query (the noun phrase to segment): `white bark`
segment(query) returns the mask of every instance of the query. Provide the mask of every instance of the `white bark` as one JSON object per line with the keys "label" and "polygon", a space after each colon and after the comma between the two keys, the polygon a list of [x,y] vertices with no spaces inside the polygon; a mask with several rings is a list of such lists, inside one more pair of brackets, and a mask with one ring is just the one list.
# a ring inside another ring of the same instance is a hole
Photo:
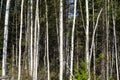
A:
{"label": "white bark", "polygon": [[95,35],[97,27],[98,27],[98,23],[101,13],[103,9],[101,9],[97,17],[96,24],[95,24],[92,36],[92,41],[90,51],[90,62],[91,60],[93,49],[95,39]]}
{"label": "white bark", "polygon": [[45,13],[46,17],[46,47],[47,59],[47,72],[48,76],[47,74],[48,80],[50,80],[50,72],[49,59],[49,41],[48,28],[48,12],[47,1],[45,0],[45,4],[46,8],[45,11],[46,9]]}
{"label": "white bark", "polygon": [[[34,64],[33,64],[33,80],[38,80],[36,79],[37,77],[35,73],[36,73],[36,58],[37,56],[36,55],[37,53],[36,52],[37,52],[37,44],[36,45],[37,42],[36,39],[37,39],[37,36],[36,35],[37,35],[37,20],[36,19],[37,18],[37,13],[36,13],[36,17],[35,17],[35,27],[34,27],[34,58],[33,58],[33,62]],[[36,11],[37,12],[37,11]]]}
{"label": "white bark", "polygon": [[59,46],[60,50],[59,48],[60,54],[59,52],[60,56],[59,54],[60,59],[59,57],[60,61],[60,67],[59,71],[60,69],[59,73],[60,72],[59,76],[59,80],[63,80],[63,0],[60,0],[60,10],[59,14],[60,12],[59,17],[60,15],[59,20],[60,18],[59,23],[60,37],[60,48]]}
{"label": "white bark", "polygon": [[31,27],[30,25],[31,29],[31,35],[30,48],[30,56],[31,60],[30,63],[31,67],[30,74],[32,77],[33,73],[33,0],[31,0],[30,3],[30,13],[31,23]]}
{"label": "white bark", "polygon": [[36,56],[36,74],[35,72],[36,76],[36,80],[37,80],[37,77],[38,73],[37,75],[39,61],[39,42],[40,36],[39,38],[40,34],[40,27],[39,14],[39,3],[38,5],[39,1],[40,0],[37,0],[37,30],[38,28],[37,35],[37,41],[36,45],[37,43],[36,47],[37,45]]}
{"label": "white bark", "polygon": [[113,2],[112,4],[112,14],[113,24],[113,28],[114,38],[114,42],[115,52],[115,56],[116,66],[117,76],[117,80],[119,80],[119,75],[118,62],[118,55],[117,46],[116,33],[116,28],[115,19],[115,15],[113,7]]}
{"label": "white bark", "polygon": [[[37,68],[38,68],[38,49],[39,47],[38,47],[38,43],[39,43],[39,23],[38,23],[39,22],[39,15],[38,12],[39,10],[38,10],[38,3],[39,1],[37,0],[37,3],[36,3],[35,29],[34,29],[35,31],[34,31],[34,70],[33,70],[33,80],[37,80]],[[37,31],[38,31],[38,34],[37,34]],[[37,29],[38,29],[38,30]]]}
{"label": "white bark", "polygon": [[10,1],[11,0],[7,0],[6,5],[5,18],[4,32],[4,40],[3,47],[3,51],[2,64],[2,76],[5,76],[6,74],[6,64],[7,52],[7,48],[8,34],[8,27],[9,15]]}
{"label": "white bark", "polygon": [[74,3],[74,12],[73,25],[72,30],[71,43],[71,60],[70,64],[71,62],[70,67],[70,80],[72,80],[73,72],[73,58],[74,46],[74,38],[75,26],[76,13],[76,10],[77,0],[75,0]]}
{"label": "white bark", "polygon": [[88,0],[86,0],[86,31],[85,29],[86,37],[86,43],[84,44],[86,44],[85,48],[86,58],[86,71],[88,79],[89,80],[90,80],[90,67],[89,54],[89,15],[88,4]]}
{"label": "white bark", "polygon": [[22,37],[22,33],[23,21],[23,8],[24,0],[22,0],[21,5],[21,9],[20,20],[21,18],[20,23],[20,30],[19,43],[19,59],[18,72],[18,80],[22,79],[21,78],[21,47]]}

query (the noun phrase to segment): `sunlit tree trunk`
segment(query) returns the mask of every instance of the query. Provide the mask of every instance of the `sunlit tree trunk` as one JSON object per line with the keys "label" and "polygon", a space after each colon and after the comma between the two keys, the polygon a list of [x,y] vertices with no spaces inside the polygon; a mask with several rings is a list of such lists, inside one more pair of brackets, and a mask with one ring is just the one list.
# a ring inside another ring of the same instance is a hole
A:
{"label": "sunlit tree trunk", "polygon": [[22,33],[23,21],[23,8],[24,0],[22,0],[21,4],[21,8],[20,21],[20,30],[19,43],[19,57],[18,70],[18,80],[21,80],[21,47],[22,37]]}
{"label": "sunlit tree trunk", "polygon": [[37,0],[36,7],[35,19],[35,23],[34,34],[34,61],[33,74],[33,80],[37,80],[37,72],[38,58],[38,44],[39,38],[38,40],[39,37],[38,36],[40,35],[36,34],[40,32],[38,32],[39,30],[38,26],[39,27],[38,21],[39,17],[38,14],[39,16],[38,11],[38,2],[40,1]]}
{"label": "sunlit tree trunk", "polygon": [[73,72],[73,57],[74,53],[73,55],[74,49],[74,39],[75,27],[76,14],[76,10],[77,0],[75,0],[74,3],[74,14],[73,23],[72,30],[71,43],[71,56],[70,69],[70,80],[72,80]]}
{"label": "sunlit tree trunk", "polygon": [[95,43],[95,36],[98,25],[98,23],[101,13],[103,9],[101,9],[97,17],[96,23],[93,30],[92,39],[90,51],[90,60],[91,62],[92,55],[94,48],[93,50]]}
{"label": "sunlit tree trunk", "polygon": [[60,62],[60,66],[58,67],[60,67],[59,71],[60,69],[59,73],[60,71],[59,76],[59,80],[63,80],[63,0],[60,0],[60,6],[59,19],[60,19],[59,22],[59,27],[60,35],[59,33],[60,37],[59,35],[60,39],[60,45],[59,43],[60,47],[59,46],[60,50],[59,48],[59,55],[60,53],[59,58]]}
{"label": "sunlit tree trunk", "polygon": [[31,77],[33,74],[33,0],[30,0],[30,18],[31,22],[30,23],[31,25],[30,26],[31,30],[30,35],[31,35],[30,44],[30,60],[31,58],[30,63],[31,67],[30,72]]}
{"label": "sunlit tree trunk", "polygon": [[86,28],[85,32],[86,36],[86,43],[84,44],[86,44],[85,48],[86,60],[86,71],[88,79],[89,80],[90,80],[90,64],[89,57],[90,59],[89,52],[89,15],[88,4],[88,0],[86,0],[85,4],[86,2]]}
{"label": "sunlit tree trunk", "polygon": [[[6,67],[7,53],[7,48],[8,34],[8,27],[9,15],[10,1],[11,0],[7,0],[6,5],[5,18],[4,31],[4,38],[3,47],[3,51],[2,64],[2,76],[5,76],[6,74]],[[4,79],[3,78],[3,80],[4,80]]]}
{"label": "sunlit tree trunk", "polygon": [[39,58],[39,49],[40,45],[39,47],[40,34],[40,27],[39,14],[39,0],[37,0],[37,8],[36,13],[37,17],[36,15],[37,19],[37,40],[36,38],[37,43],[36,44],[37,48],[36,53],[36,66],[35,70],[36,72],[35,71],[36,76],[36,80],[38,80],[37,75],[38,77],[38,70]]}
{"label": "sunlit tree trunk", "polygon": [[[90,51],[90,61],[91,63],[92,54],[93,52],[93,62],[94,60],[93,64],[93,68],[94,72],[93,71],[94,75],[94,80],[96,80],[96,75],[95,70],[96,72],[95,65],[95,38],[96,30],[98,26],[98,22],[101,14],[102,13],[102,9],[101,9],[97,17],[96,24],[92,23],[94,24],[93,29],[92,39]],[[93,19],[93,21],[94,21],[94,20]],[[91,64],[90,63],[90,65],[91,65]]]}
{"label": "sunlit tree trunk", "polygon": [[45,0],[45,4],[46,8],[45,10],[46,20],[46,47],[47,59],[47,73],[48,75],[47,74],[48,80],[50,80],[50,72],[49,59],[49,41],[48,28],[48,10],[47,1]]}
{"label": "sunlit tree trunk", "polygon": [[[35,15],[36,17],[35,16],[35,21],[34,34],[34,52],[33,56],[34,54],[33,63],[34,63],[33,66],[33,80],[37,80],[36,77],[37,79],[36,73],[35,75],[36,71],[36,59],[37,55],[36,57],[37,52],[36,54],[37,50],[37,43],[36,45],[37,41],[37,10]],[[36,5],[37,5],[37,4],[36,3]],[[36,6],[36,8],[37,8],[37,7]]]}
{"label": "sunlit tree trunk", "polygon": [[113,7],[113,0],[112,3],[112,15],[113,23],[113,27],[114,39],[114,43],[115,51],[115,55],[116,67],[117,76],[117,80],[119,80],[119,73],[118,60],[118,55],[117,46],[117,42],[116,38],[117,40],[116,35],[116,26],[115,17],[115,13]]}

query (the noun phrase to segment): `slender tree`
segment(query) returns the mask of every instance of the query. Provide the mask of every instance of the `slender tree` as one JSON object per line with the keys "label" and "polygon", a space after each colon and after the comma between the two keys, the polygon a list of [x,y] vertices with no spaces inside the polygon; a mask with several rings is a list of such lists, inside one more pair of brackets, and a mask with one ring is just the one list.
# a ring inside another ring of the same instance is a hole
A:
{"label": "slender tree", "polygon": [[31,35],[30,44],[30,56],[31,60],[30,62],[31,68],[30,73],[31,77],[33,74],[33,0],[30,0],[30,21],[31,19],[30,26],[31,30],[30,35]]}
{"label": "slender tree", "polygon": [[85,32],[86,36],[86,43],[84,44],[86,44],[85,48],[86,58],[86,70],[88,78],[88,80],[90,80],[90,67],[89,54],[89,15],[88,4],[88,0],[86,0],[86,28]]}
{"label": "slender tree", "polygon": [[24,0],[22,0],[21,4],[21,8],[20,21],[20,30],[19,43],[19,57],[18,70],[18,80],[21,80],[21,47],[22,37],[22,33],[23,21],[23,10]]}
{"label": "slender tree", "polygon": [[[34,52],[33,56],[34,54],[33,63],[34,63],[33,66],[33,80],[36,80],[37,78],[36,73],[35,75],[36,71],[36,56],[37,52],[36,54],[37,48],[37,43],[36,45],[37,41],[37,8],[36,6],[35,20],[34,35]],[[37,6],[37,3],[36,5]]]}
{"label": "slender tree", "polygon": [[39,1],[37,0],[36,5],[35,19],[35,26],[34,31],[35,29],[34,34],[34,65],[33,70],[34,68],[33,73],[33,80],[37,80],[37,71],[38,65],[37,67],[38,63],[38,46],[39,38],[38,40],[39,36],[38,38],[39,34],[39,23],[38,23],[39,21],[39,17],[38,10],[39,12],[38,8],[39,10],[38,5]]}
{"label": "slender tree", "polygon": [[[35,41],[37,41],[36,45],[37,43],[36,47],[37,45],[36,56],[36,67],[35,69],[36,73],[35,71],[36,76],[36,80],[39,78],[37,78],[38,74],[38,69],[39,57],[39,50],[40,44],[39,46],[40,36],[40,27],[39,14],[39,0],[37,0],[37,4],[36,7],[37,5],[36,13],[37,17],[36,15],[37,19],[37,40]],[[40,1],[41,3],[41,0]]]}
{"label": "slender tree", "polygon": [[113,24],[113,28],[114,40],[115,53],[115,57],[116,65],[117,79],[118,80],[119,80],[119,70],[118,67],[119,69],[118,64],[118,57],[117,44],[116,31],[116,26],[115,17],[115,13],[113,7],[113,1],[111,1],[112,3],[112,14]]}
{"label": "slender tree", "polygon": [[59,54],[60,59],[59,57],[60,61],[60,67],[59,71],[60,69],[59,80],[63,80],[63,0],[60,0],[60,6],[59,19],[59,31],[60,35],[59,33],[60,37],[59,35],[60,39],[60,44],[59,44],[60,46],[59,49],[60,47],[59,52],[60,56]]}
{"label": "slender tree", "polygon": [[4,38],[3,47],[3,51],[2,64],[2,76],[5,76],[6,74],[6,67],[7,53],[7,49],[8,35],[8,27],[9,15],[10,1],[11,0],[7,0],[6,5],[5,18],[4,31]]}
{"label": "slender tree", "polygon": [[50,72],[49,59],[49,41],[48,28],[48,10],[47,1],[45,0],[45,4],[46,8],[45,10],[46,20],[46,47],[47,59],[47,75],[48,73],[47,77],[48,75],[48,80],[50,80]]}
{"label": "slender tree", "polygon": [[70,71],[70,80],[72,80],[73,72],[73,57],[74,53],[73,55],[74,49],[74,38],[75,26],[76,14],[76,10],[77,0],[75,0],[74,3],[74,14],[73,23],[72,30],[71,43],[71,58]]}

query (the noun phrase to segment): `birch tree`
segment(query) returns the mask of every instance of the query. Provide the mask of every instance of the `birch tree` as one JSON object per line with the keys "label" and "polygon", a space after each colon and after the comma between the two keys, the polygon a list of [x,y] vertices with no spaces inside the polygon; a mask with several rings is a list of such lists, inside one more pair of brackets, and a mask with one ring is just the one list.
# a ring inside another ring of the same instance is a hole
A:
{"label": "birch tree", "polygon": [[30,23],[31,25],[30,26],[31,30],[30,35],[31,35],[30,42],[30,56],[31,60],[30,63],[31,67],[30,74],[32,77],[33,69],[33,0],[30,0],[30,18],[31,22]]}
{"label": "birch tree", "polygon": [[38,15],[39,11],[38,13],[39,9],[38,6],[39,0],[37,0],[36,5],[35,19],[35,26],[34,31],[35,29],[34,34],[34,65],[33,70],[34,68],[33,73],[33,80],[37,80],[37,75],[38,61],[38,50],[39,46],[38,48],[39,40],[39,13]]}
{"label": "birch tree", "polygon": [[8,35],[8,28],[9,16],[10,2],[12,0],[7,0],[6,5],[5,17],[4,30],[4,38],[3,47],[3,51],[2,64],[2,76],[5,76],[6,74],[6,67],[7,53],[7,49]]}
{"label": "birch tree", "polygon": [[22,33],[23,21],[23,8],[24,0],[22,0],[21,4],[21,8],[20,21],[20,30],[19,43],[19,57],[18,70],[18,80],[21,80],[21,47],[22,37]]}
{"label": "birch tree", "polygon": [[74,3],[74,14],[73,23],[72,30],[71,43],[71,60],[70,64],[71,62],[70,67],[70,80],[72,80],[73,72],[73,57],[74,53],[73,55],[74,49],[74,38],[75,26],[76,14],[76,10],[77,0],[75,0]]}
{"label": "birch tree", "polygon": [[[36,73],[35,71],[36,76],[36,80],[39,79],[37,77],[38,73],[38,69],[39,57],[39,50],[40,44],[39,46],[40,34],[40,27],[39,14],[39,0],[37,0],[37,6],[36,4],[37,8],[36,14],[37,12],[36,16],[37,14],[36,18],[37,16],[37,41],[36,45],[37,43],[36,47],[37,45],[36,56],[36,67],[35,69]],[[40,0],[40,4],[41,2],[41,0]]]}
{"label": "birch tree", "polygon": [[[35,74],[36,72],[36,61],[37,55],[36,57],[37,52],[36,54],[37,50],[37,43],[36,45],[37,41],[37,8],[36,6],[35,20],[34,35],[34,52],[33,56],[34,54],[33,63],[34,63],[33,66],[33,80],[37,80],[37,75]],[[36,5],[37,6],[37,3]]]}
{"label": "birch tree", "polygon": [[90,67],[89,54],[89,15],[88,4],[88,0],[86,0],[85,5],[86,3],[86,27],[85,31],[86,39],[86,43],[84,44],[86,44],[85,48],[86,58],[86,70],[88,78],[88,80],[90,80]]}
{"label": "birch tree", "polygon": [[47,1],[45,0],[45,4],[46,8],[45,10],[46,20],[46,47],[47,59],[47,73],[48,75],[47,74],[48,80],[50,80],[50,72],[49,59],[49,41],[48,28],[48,10]]}
{"label": "birch tree", "polygon": [[112,13],[113,25],[113,29],[114,41],[115,52],[115,56],[116,66],[117,78],[117,80],[119,80],[119,73],[118,60],[118,55],[117,46],[117,42],[116,38],[117,40],[116,35],[116,26],[115,17],[115,13],[113,7],[113,1],[111,1],[112,3]]}
{"label": "birch tree", "polygon": [[59,54],[60,65],[60,67],[59,71],[60,69],[59,73],[60,71],[59,76],[59,80],[63,80],[63,0],[60,0],[60,6],[59,19],[59,31],[60,35],[59,33],[60,41],[60,45],[59,49],[60,47],[59,52],[60,56]]}

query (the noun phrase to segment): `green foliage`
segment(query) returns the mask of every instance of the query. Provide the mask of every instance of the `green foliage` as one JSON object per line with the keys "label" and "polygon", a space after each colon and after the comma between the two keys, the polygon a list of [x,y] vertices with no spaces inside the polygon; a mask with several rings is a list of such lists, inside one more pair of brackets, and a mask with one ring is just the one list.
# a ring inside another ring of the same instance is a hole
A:
{"label": "green foliage", "polygon": [[76,68],[74,71],[74,76],[73,80],[87,80],[86,69],[85,71],[86,64],[87,63],[83,62],[82,61],[80,71]]}
{"label": "green foliage", "polygon": [[96,59],[97,64],[98,63],[104,58],[104,54],[102,53],[100,53]]}
{"label": "green foliage", "polygon": [[113,76],[109,77],[109,80],[116,80],[112,77]]}

